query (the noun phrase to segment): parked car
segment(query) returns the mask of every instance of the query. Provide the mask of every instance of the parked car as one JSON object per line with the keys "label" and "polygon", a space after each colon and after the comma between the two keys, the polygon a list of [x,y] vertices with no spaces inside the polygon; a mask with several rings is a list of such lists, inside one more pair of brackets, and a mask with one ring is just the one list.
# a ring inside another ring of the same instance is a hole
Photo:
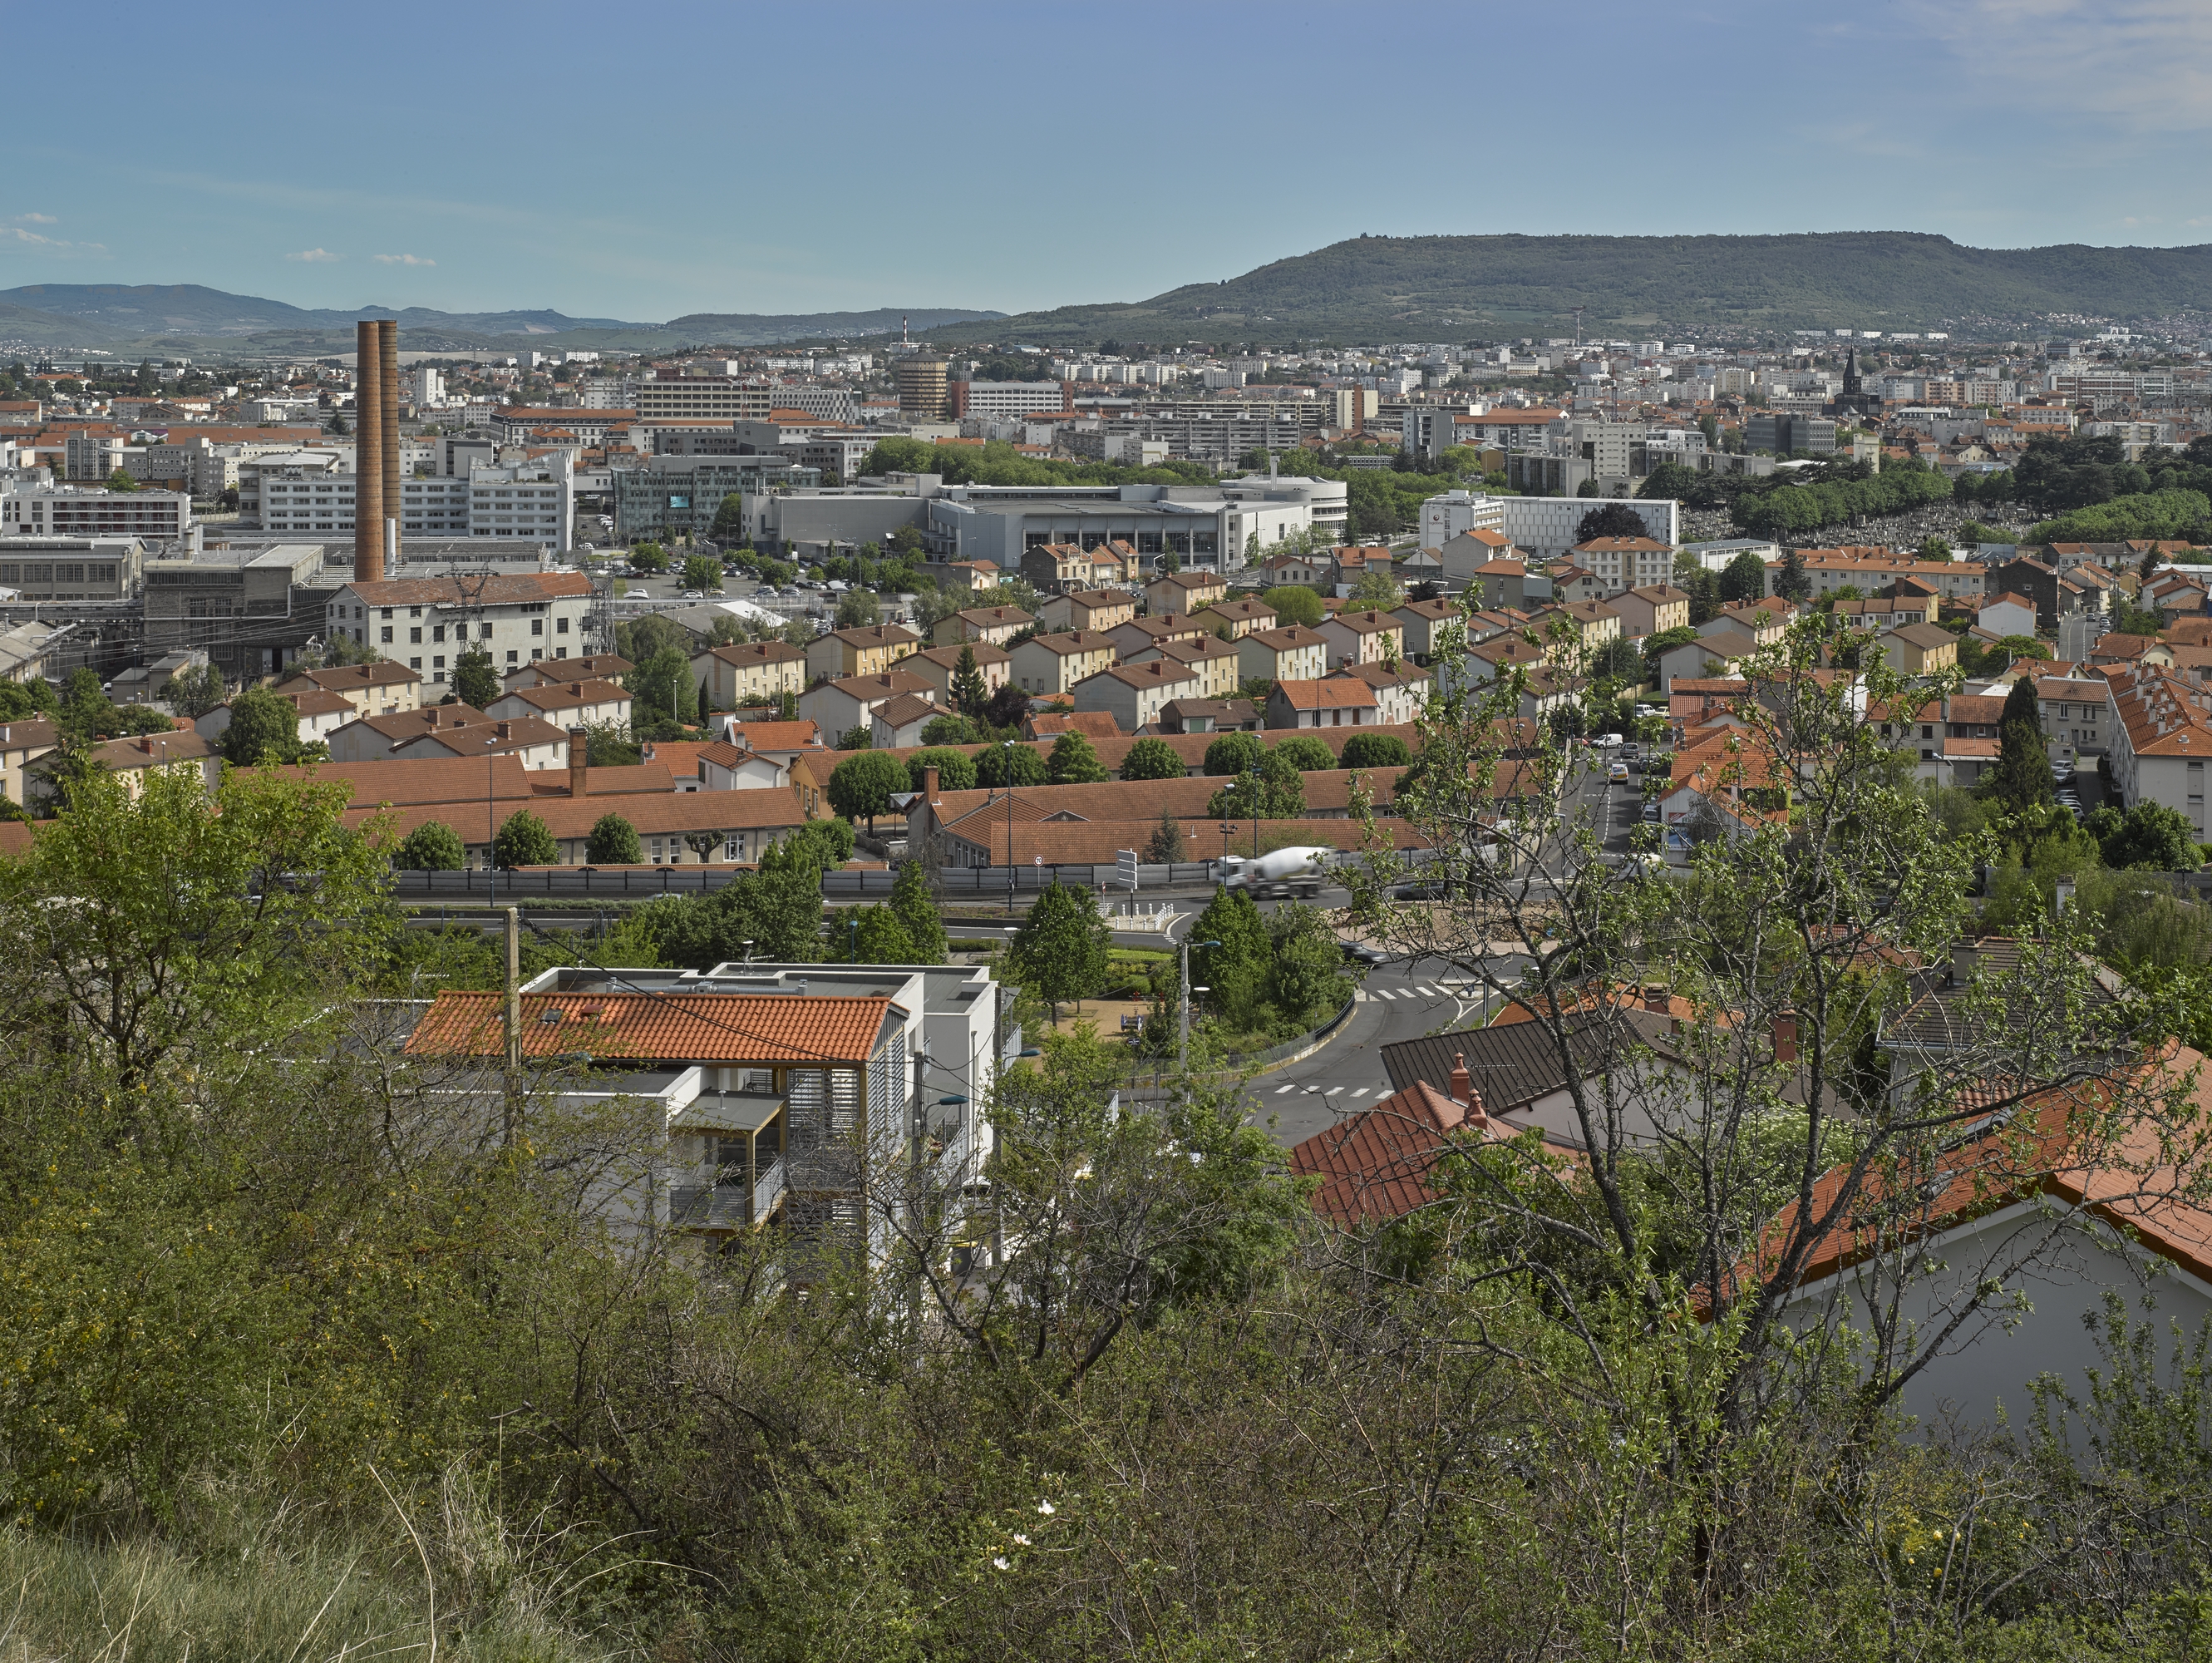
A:
{"label": "parked car", "polygon": [[1660,805],[1656,800],[1645,802],[1643,808],[1642,819],[1644,823],[1657,823],[1660,818]]}
{"label": "parked car", "polygon": [[1610,765],[1608,771],[1608,782],[1626,782],[1631,775],[1626,762],[1616,761]]}

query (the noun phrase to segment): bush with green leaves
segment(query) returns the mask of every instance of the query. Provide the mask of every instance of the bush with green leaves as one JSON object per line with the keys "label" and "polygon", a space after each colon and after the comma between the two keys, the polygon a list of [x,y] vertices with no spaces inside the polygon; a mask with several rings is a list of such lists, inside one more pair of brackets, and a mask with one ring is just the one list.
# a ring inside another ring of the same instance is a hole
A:
{"label": "bush with green leaves", "polygon": [[1337,767],[1337,758],[1324,740],[1311,735],[1294,735],[1281,740],[1273,747],[1273,752],[1301,771],[1332,771]]}
{"label": "bush with green leaves", "polygon": [[1106,980],[1111,931],[1097,912],[1096,898],[1087,887],[1064,886],[1054,880],[1041,892],[1016,931],[1009,952],[1009,973],[1031,995],[1048,1002],[1056,1022],[1060,1002],[1079,1002],[1097,993]]}
{"label": "bush with green leaves", "polygon": [[502,822],[495,838],[494,851],[496,866],[510,871],[526,866],[556,865],[559,860],[559,847],[545,821],[527,809],[518,809]]}
{"label": "bush with green leaves", "polygon": [[1356,734],[1346,740],[1336,764],[1342,769],[1372,769],[1407,766],[1413,760],[1411,750],[1404,740],[1395,734],[1367,732]]}
{"label": "bush with green leaves", "polygon": [[833,770],[827,783],[827,794],[831,807],[847,820],[866,819],[872,835],[876,816],[891,811],[890,796],[910,790],[908,769],[903,763],[886,752],[866,751],[848,757]]}
{"label": "bush with green leaves", "polygon": [[975,754],[975,776],[977,786],[1000,789],[1012,786],[1041,785],[1048,783],[1048,762],[1031,742],[1017,741],[1010,745],[1003,743],[988,746]]}
{"label": "bush with green leaves", "polygon": [[594,823],[588,835],[586,853],[587,861],[595,865],[638,864],[644,860],[640,838],[633,824],[622,815],[611,810]]}
{"label": "bush with green leaves", "polygon": [[219,741],[226,760],[247,767],[268,762],[293,763],[300,758],[302,748],[298,732],[299,712],[290,701],[265,688],[252,688],[230,701],[230,720]]}
{"label": "bush with green leaves", "polygon": [[1220,777],[1241,774],[1258,768],[1268,748],[1258,734],[1242,731],[1222,734],[1209,744],[1204,756],[1203,772],[1209,776]]}
{"label": "bush with green leaves", "polygon": [[1164,739],[1150,736],[1137,739],[1124,753],[1119,777],[1125,781],[1183,778],[1188,771],[1179,752]]}
{"label": "bush with green leaves", "polygon": [[936,746],[916,752],[907,758],[908,789],[920,793],[924,788],[926,769],[934,767],[938,772],[940,791],[973,789],[976,782],[975,762],[965,751]]}
{"label": "bush with green leaves", "polygon": [[1057,736],[1047,763],[1048,779],[1054,784],[1090,783],[1106,781],[1110,777],[1087,735],[1071,728]]}
{"label": "bush with green leaves", "polygon": [[396,868],[419,871],[453,871],[465,869],[467,852],[457,833],[444,823],[433,819],[418,825],[404,838],[393,851],[392,862]]}

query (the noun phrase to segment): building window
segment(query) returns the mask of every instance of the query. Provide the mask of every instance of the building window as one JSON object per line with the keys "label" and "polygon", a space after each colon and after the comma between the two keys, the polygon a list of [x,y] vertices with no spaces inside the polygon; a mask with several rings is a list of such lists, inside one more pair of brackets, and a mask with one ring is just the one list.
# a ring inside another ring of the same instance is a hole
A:
{"label": "building window", "polygon": [[[556,619],[556,634],[565,635],[569,633],[569,619],[565,616]],[[561,655],[565,656],[565,650]]]}
{"label": "building window", "polygon": [[418,656],[409,659],[410,668],[418,672],[422,669],[422,659]]}
{"label": "building window", "polygon": [[543,636],[543,619],[533,618],[531,622],[531,632],[533,637]]}
{"label": "building window", "polygon": [[[506,655],[507,662],[511,666],[519,663],[519,652],[515,649],[508,649]],[[533,654],[533,657],[537,655]]]}
{"label": "building window", "polygon": [[418,626],[410,628],[409,632],[410,644],[422,644],[422,629]]}

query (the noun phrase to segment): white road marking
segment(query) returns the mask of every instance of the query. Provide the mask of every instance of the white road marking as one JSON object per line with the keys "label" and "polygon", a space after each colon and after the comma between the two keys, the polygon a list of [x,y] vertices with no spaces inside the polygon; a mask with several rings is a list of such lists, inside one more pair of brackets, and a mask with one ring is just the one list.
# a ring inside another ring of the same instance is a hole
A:
{"label": "white road marking", "polygon": [[1387,990],[1374,990],[1377,996],[1384,1000],[1394,1000],[1395,996]]}
{"label": "white road marking", "polygon": [[1422,986],[1416,990],[1425,997],[1434,997],[1438,996],[1436,990],[1426,986]]}
{"label": "white road marking", "polygon": [[1285,1094],[1297,1088],[1294,1085],[1286,1085],[1279,1088],[1275,1094]]}
{"label": "white road marking", "polygon": [[1353,1090],[1350,1094],[1355,1098],[1363,1097],[1367,1094],[1370,1088],[1363,1087]]}
{"label": "white road marking", "polygon": [[1322,1094],[1327,1095],[1334,1095],[1342,1093],[1346,1088],[1340,1086],[1335,1087],[1329,1088]]}

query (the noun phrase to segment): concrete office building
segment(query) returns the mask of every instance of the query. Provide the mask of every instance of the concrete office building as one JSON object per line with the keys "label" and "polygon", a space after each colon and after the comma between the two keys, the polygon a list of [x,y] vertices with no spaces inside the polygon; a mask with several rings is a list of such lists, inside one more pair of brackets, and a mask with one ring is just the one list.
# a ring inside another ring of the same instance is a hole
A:
{"label": "concrete office building", "polygon": [[[1597,499],[1572,497],[1505,496],[1481,500],[1497,506],[1496,525],[1481,527],[1500,532],[1518,551],[1534,558],[1547,558],[1568,553],[1580,539],[1577,533],[1582,517],[1602,503]],[[1671,499],[1632,499],[1620,503],[1644,521],[1646,537],[1673,547],[1678,542],[1680,503]],[[1425,503],[1424,523],[1425,532],[1428,516]]]}
{"label": "concrete office building", "polygon": [[819,474],[780,454],[762,456],[653,456],[641,467],[617,469],[611,477],[616,539],[621,543],[676,533],[703,535],[711,529],[725,498],[734,494],[748,500],[757,495],[819,484]]}
{"label": "concrete office building", "polygon": [[143,545],[134,538],[0,537],[0,591],[14,591],[11,600],[30,602],[130,600],[139,594],[145,564]]}
{"label": "concrete office building", "polygon": [[1439,550],[1452,539],[1474,530],[1502,532],[1504,499],[1464,490],[1455,490],[1426,498],[1421,508],[1419,546]]}
{"label": "concrete office building", "polygon": [[1060,411],[1068,407],[1067,392],[1060,381],[988,381],[957,380],[949,384],[951,419],[1013,417],[1040,412]]}
{"label": "concrete office building", "polygon": [[937,355],[922,353],[902,359],[895,369],[900,415],[932,421],[945,419],[950,408],[947,360]]}
{"label": "concrete office building", "polygon": [[191,498],[185,492],[162,490],[118,491],[62,484],[0,492],[0,536],[127,537],[154,544],[180,545],[196,531]]}
{"label": "concrete office building", "polygon": [[322,635],[334,587],[346,580],[343,572],[325,573],[322,543],[307,542],[204,551],[191,558],[149,560],[144,566],[144,646],[149,656],[198,650],[234,682],[278,673],[301,655],[310,639]]}
{"label": "concrete office building", "polygon": [[468,478],[469,505],[468,533],[471,538],[534,539],[562,551],[574,546],[574,459],[566,451],[554,451],[532,460],[487,466],[472,466]]}
{"label": "concrete office building", "polygon": [[1285,538],[1312,529],[1334,539],[1340,535],[1349,509],[1342,482],[1261,476],[1224,480],[1216,486],[955,487],[941,490],[929,498],[922,530],[935,557],[947,560],[988,559],[1001,570],[1018,570],[1027,551],[1051,545],[1074,545],[1088,550],[1113,540],[1127,542],[1142,557],[1172,551],[1190,563],[1225,573],[1256,563]]}
{"label": "concrete office building", "polygon": [[641,419],[720,417],[725,420],[766,418],[774,406],[776,390],[765,382],[726,375],[657,376],[650,375],[636,382],[636,414]]}

